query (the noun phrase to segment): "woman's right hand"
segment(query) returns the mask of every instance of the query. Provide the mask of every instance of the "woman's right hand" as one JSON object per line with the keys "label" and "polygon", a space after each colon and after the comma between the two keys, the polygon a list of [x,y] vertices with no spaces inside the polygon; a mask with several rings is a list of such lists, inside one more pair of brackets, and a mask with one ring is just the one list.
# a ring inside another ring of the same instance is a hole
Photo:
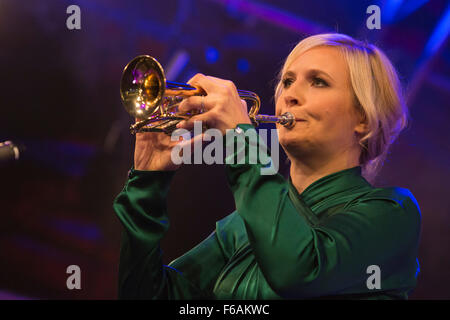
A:
{"label": "woman's right hand", "polygon": [[136,140],[134,158],[134,167],[136,170],[149,171],[172,171],[178,169],[181,165],[175,165],[171,159],[171,153],[173,148],[179,141],[171,141],[171,136],[161,132],[145,132],[143,133],[136,133]]}

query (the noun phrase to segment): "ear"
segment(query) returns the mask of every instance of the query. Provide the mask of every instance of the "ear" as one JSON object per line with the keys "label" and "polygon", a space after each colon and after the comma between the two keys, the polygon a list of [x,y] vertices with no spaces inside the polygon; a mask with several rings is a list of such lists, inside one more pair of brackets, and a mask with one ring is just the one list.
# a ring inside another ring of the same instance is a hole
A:
{"label": "ear", "polygon": [[360,122],[354,129],[355,133],[359,134],[360,135],[366,134],[368,131],[368,125],[364,122]]}
{"label": "ear", "polygon": [[367,133],[369,130],[368,122],[365,116],[359,114],[356,126],[354,128],[354,132],[359,135],[363,135]]}

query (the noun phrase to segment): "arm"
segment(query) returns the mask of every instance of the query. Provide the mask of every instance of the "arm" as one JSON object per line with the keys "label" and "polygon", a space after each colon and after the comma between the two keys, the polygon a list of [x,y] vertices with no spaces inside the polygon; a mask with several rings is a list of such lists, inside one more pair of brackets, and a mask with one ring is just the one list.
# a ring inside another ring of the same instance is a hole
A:
{"label": "arm", "polygon": [[171,267],[163,265],[159,244],[169,227],[166,204],[166,199],[171,179],[173,175],[173,171],[138,171],[132,170],[123,191],[115,198],[114,209],[124,228],[120,257],[119,274],[119,298],[126,299],[141,298],[164,299],[181,299],[208,298],[212,294],[209,290],[212,286],[217,275],[225,263],[223,253],[214,233],[196,247],[178,259]]}
{"label": "arm", "polygon": [[[160,254],[159,241],[168,229],[168,221],[165,203],[171,173],[165,172],[175,170],[180,166],[172,163],[172,151],[177,142],[163,133],[137,133],[134,158],[134,167],[141,172],[133,172],[123,191],[119,194],[114,205],[115,210],[125,229],[121,253],[121,261],[119,273],[120,297],[186,298],[197,297],[198,293],[211,287],[210,283],[214,280],[224,263],[223,252],[215,234],[211,235],[208,239],[172,264],[179,267],[185,271],[189,278],[183,277],[172,268],[163,268]],[[250,122],[247,115],[245,106],[240,99],[234,86],[231,82],[225,82],[219,80],[213,80],[214,84],[207,85],[206,90],[218,88],[218,93],[210,93],[209,97],[216,101],[221,101],[222,108],[226,108],[229,102],[234,102],[238,107],[238,113],[234,112],[225,117],[221,115],[215,124],[223,126],[230,121],[238,121],[242,120]],[[189,111],[182,108],[188,99],[191,103],[191,107],[209,110],[209,104],[202,105],[204,97],[194,97],[184,99],[179,107],[181,111]],[[188,126],[193,124],[194,118],[204,117],[203,113],[188,121]],[[199,78],[206,82],[206,76],[198,75],[191,80]],[[210,268],[201,269],[201,263]],[[213,97],[218,95],[222,98],[218,100]],[[236,115],[242,115],[236,119]],[[181,123],[178,127],[182,128]]]}
{"label": "arm", "polygon": [[[385,275],[395,269],[395,259],[407,252],[411,252],[417,243],[420,222],[415,205],[410,201],[398,202],[386,196],[374,196],[361,199],[316,225],[311,225],[306,221],[301,213],[311,214],[311,209],[301,202],[299,206],[295,207],[288,195],[289,186],[286,180],[279,175],[269,176],[260,174],[261,164],[227,164],[227,175],[236,203],[236,209],[244,221],[249,239],[258,263],[265,277],[275,292],[286,297],[307,297],[324,296],[366,281],[367,277],[366,269],[369,265],[378,264]],[[247,149],[244,154],[248,155],[248,143],[242,146]],[[251,126],[241,126],[245,131]]]}

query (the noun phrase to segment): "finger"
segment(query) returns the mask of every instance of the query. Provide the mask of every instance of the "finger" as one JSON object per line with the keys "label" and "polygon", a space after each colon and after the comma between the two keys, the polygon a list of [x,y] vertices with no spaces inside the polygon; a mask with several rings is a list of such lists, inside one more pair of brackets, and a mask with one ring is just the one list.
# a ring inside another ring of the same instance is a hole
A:
{"label": "finger", "polygon": [[205,75],[200,73],[198,73],[192,77],[187,83],[192,86],[201,87],[206,93],[213,92],[217,89],[218,83],[211,77]]}
{"label": "finger", "polygon": [[208,125],[208,121],[210,116],[207,111],[203,113],[198,115],[196,115],[188,119],[182,121],[178,123],[176,127],[185,129],[189,131],[193,130],[196,125],[199,129],[203,127],[203,125]]}
{"label": "finger", "polygon": [[212,76],[206,76],[208,79],[218,84],[225,85],[229,85],[233,84],[233,82],[229,80],[216,77]]}
{"label": "finger", "polygon": [[237,88],[233,82],[229,80],[219,78],[212,76],[207,76],[207,77],[210,81],[210,83],[214,83],[215,85],[215,87],[216,91],[219,87],[223,90],[227,91],[228,93],[229,94],[233,92],[236,92],[234,93],[238,94],[238,92]]}
{"label": "finger", "polygon": [[[189,139],[188,139],[178,142],[178,145],[180,149],[190,148],[194,148],[197,146],[202,146],[207,142],[208,142],[205,138],[204,140],[205,134],[203,133],[191,137],[193,138]],[[192,150],[194,149],[189,149]]]}
{"label": "finger", "polygon": [[186,98],[180,103],[178,107],[180,112],[189,112],[194,110],[201,111],[207,110],[207,107],[205,101],[205,96],[191,96],[193,97]]}

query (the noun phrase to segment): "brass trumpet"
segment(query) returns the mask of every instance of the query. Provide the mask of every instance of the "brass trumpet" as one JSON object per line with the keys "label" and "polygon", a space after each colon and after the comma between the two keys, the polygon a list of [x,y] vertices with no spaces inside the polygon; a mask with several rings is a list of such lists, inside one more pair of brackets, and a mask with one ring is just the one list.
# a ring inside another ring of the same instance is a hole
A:
{"label": "brass trumpet", "polygon": [[[153,57],[146,55],[142,55],[136,57],[127,64],[123,72],[120,86],[121,100],[126,110],[130,115],[139,120],[135,124],[131,125],[130,130],[132,134],[139,132],[164,132],[170,135],[176,128],[176,124],[182,120],[187,119],[199,113],[198,111],[183,113],[178,111],[178,105],[184,98],[196,95],[206,95],[203,89],[186,84],[166,81],[164,70],[158,61]],[[295,118],[291,113],[287,112],[279,116],[259,115],[260,99],[258,95],[250,91],[238,90],[239,95],[244,101],[252,103],[248,113],[251,120],[256,126],[260,123],[278,123],[287,127],[291,127],[295,125]]]}

